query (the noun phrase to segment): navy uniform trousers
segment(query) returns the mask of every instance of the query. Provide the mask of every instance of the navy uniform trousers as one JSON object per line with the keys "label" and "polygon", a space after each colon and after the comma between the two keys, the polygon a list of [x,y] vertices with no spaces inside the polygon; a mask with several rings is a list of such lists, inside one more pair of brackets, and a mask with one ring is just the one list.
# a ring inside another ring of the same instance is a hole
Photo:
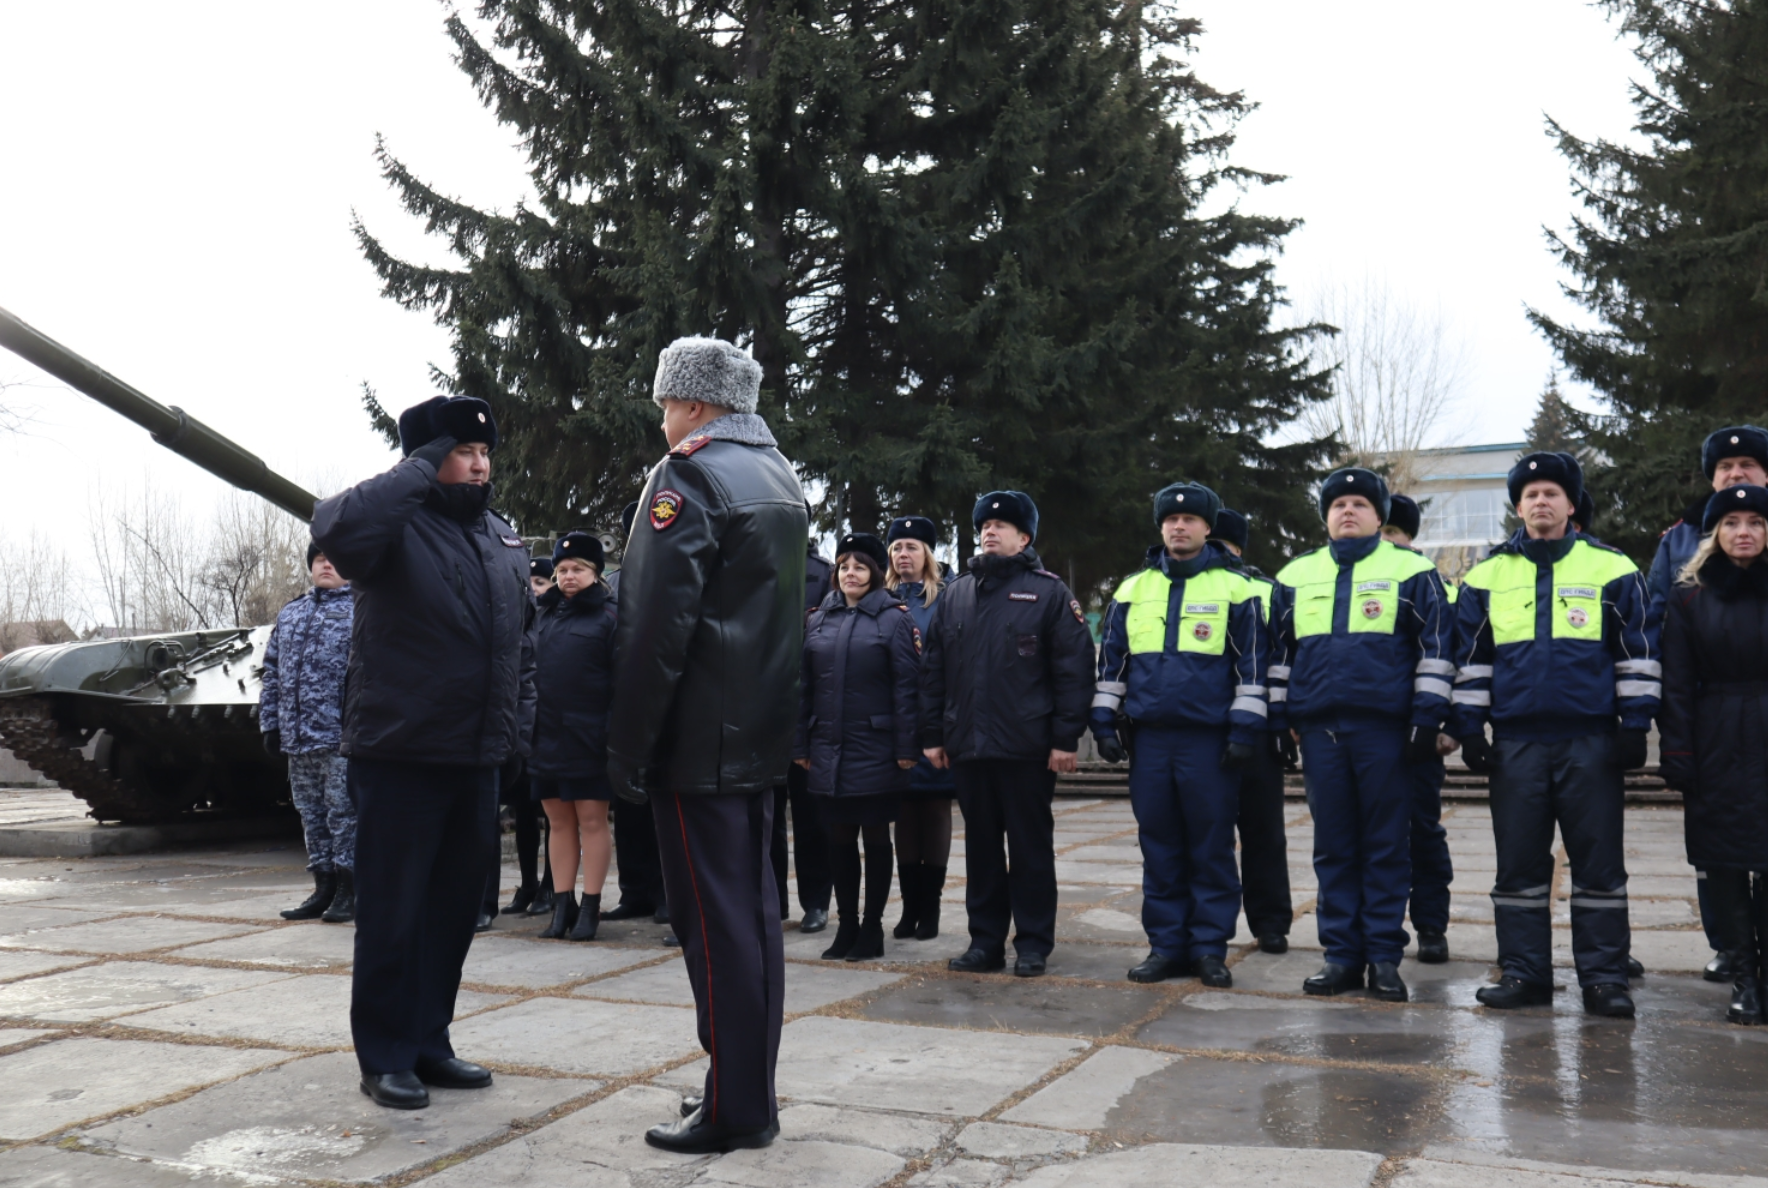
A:
{"label": "navy uniform trousers", "polygon": [[612,804],[615,854],[621,903],[649,913],[666,907],[667,899],[664,887],[653,814],[649,806],[616,799]]}
{"label": "navy uniform trousers", "polygon": [[775,1073],[783,1016],[784,964],[782,934],[777,916],[778,896],[770,854],[774,800],[771,788],[750,794],[679,795],[654,792],[651,799],[672,928],[680,940],[695,1002],[700,1043],[711,1058],[702,1095],[705,1120],[743,1130],[761,1129],[777,1121]]}
{"label": "navy uniform trousers", "polygon": [[367,1075],[411,1071],[420,1059],[445,1059],[455,1055],[448,1039],[463,965],[471,943],[484,884],[485,857],[496,836],[497,768],[350,760],[347,783],[358,811],[355,930],[351,1014],[353,1040],[361,1069]]}
{"label": "navy uniform trousers", "polygon": [[1288,865],[1282,760],[1267,747],[1262,747],[1241,772],[1237,828],[1240,842],[1240,876],[1244,912],[1253,936],[1288,936],[1294,916]]}
{"label": "navy uniform trousers", "polygon": [[1450,921],[1450,887],[1453,877],[1453,867],[1445,830],[1441,823],[1442,800],[1441,795],[1446,775],[1444,762],[1440,759],[1432,762],[1408,765],[1413,790],[1410,841],[1412,876],[1410,916],[1413,927],[1422,933],[1444,934]]}
{"label": "navy uniform trousers", "polygon": [[1494,742],[1490,800],[1499,867],[1492,895],[1500,965],[1504,973],[1541,986],[1552,983],[1551,904],[1554,830],[1557,823],[1568,857],[1573,952],[1580,985],[1626,984],[1630,934],[1623,841],[1623,773],[1615,760],[1613,735],[1590,735],[1546,741],[1501,739]]}
{"label": "navy uniform trousers", "polygon": [[1300,743],[1307,794],[1315,831],[1314,864],[1318,885],[1317,916],[1319,936],[1327,962],[1353,967],[1377,963],[1398,963],[1410,938],[1403,927],[1411,881],[1410,842],[1412,784],[1403,756],[1407,729],[1403,721],[1370,720],[1346,729],[1303,728]]}
{"label": "navy uniform trousers", "polygon": [[819,798],[810,792],[807,770],[795,763],[790,766],[785,783],[774,787],[773,848],[772,858],[780,901],[780,916],[782,920],[789,916],[787,807],[789,803],[791,826],[791,856],[798,880],[797,896],[803,911],[828,910],[833,887],[830,842]]}
{"label": "navy uniform trousers", "polygon": [[993,955],[1004,954],[1010,924],[1015,928],[1014,945],[1017,956],[1048,957],[1053,948],[1057,903],[1052,808],[1055,779],[1046,760],[987,759],[959,762],[953,766],[958,797],[965,824],[966,902],[971,947]]}
{"label": "navy uniform trousers", "polygon": [[1207,955],[1222,957],[1235,933],[1241,890],[1235,863],[1234,836],[1239,807],[1240,774],[1220,767],[1228,736],[1226,729],[1137,728],[1128,784],[1144,860],[1142,922],[1153,950],[1166,958],[1193,959]]}

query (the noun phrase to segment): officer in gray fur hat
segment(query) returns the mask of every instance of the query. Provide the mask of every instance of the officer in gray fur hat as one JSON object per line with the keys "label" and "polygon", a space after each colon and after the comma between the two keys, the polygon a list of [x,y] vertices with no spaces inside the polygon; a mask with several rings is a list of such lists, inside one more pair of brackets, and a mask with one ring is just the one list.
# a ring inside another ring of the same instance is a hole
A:
{"label": "officer in gray fur hat", "polygon": [[694,1154],[767,1146],[779,1132],[774,1076],[782,1023],[784,960],[771,846],[774,784],[791,760],[804,629],[802,596],[809,529],[802,488],[757,410],[762,368],[734,345],[711,338],[685,338],[662,351],[653,388],[670,450],[649,475],[624,561],[608,765],[616,794],[652,804],[673,928],[681,939],[703,1045],[710,1057],[703,1094],[680,1120],[651,1128],[645,1140],[665,1150]]}

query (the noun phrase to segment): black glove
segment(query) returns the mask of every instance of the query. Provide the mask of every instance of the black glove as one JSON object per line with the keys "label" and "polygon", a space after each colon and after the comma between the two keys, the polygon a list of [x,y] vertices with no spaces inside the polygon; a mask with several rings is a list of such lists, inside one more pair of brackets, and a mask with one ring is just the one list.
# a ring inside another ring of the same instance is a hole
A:
{"label": "black glove", "polygon": [[1097,753],[1103,761],[1114,764],[1123,762],[1127,757],[1124,747],[1115,733],[1095,735]]}
{"label": "black glove", "polygon": [[262,733],[261,738],[262,744],[266,753],[274,757],[278,757],[282,754],[281,745],[281,737],[280,730],[269,730]]}
{"label": "black glove", "polygon": [[1664,755],[1660,762],[1660,774],[1668,787],[1685,795],[1692,795],[1696,788],[1696,769],[1691,755]]}
{"label": "black glove", "polygon": [[1242,769],[1255,757],[1257,748],[1251,744],[1236,742],[1229,742],[1224,750],[1219,764],[1223,770],[1233,771]]}
{"label": "black glove", "polygon": [[1615,753],[1617,761],[1623,771],[1635,770],[1645,766],[1648,758],[1647,731],[1624,729],[1616,734]]}
{"label": "black glove", "polygon": [[1296,740],[1288,730],[1281,730],[1275,735],[1279,756],[1286,770],[1293,771],[1299,770],[1300,760],[1298,745]]}
{"label": "black glove", "polygon": [[1407,763],[1416,764],[1432,762],[1439,758],[1436,747],[1438,732],[1437,728],[1413,725],[1406,746],[1405,759]]}
{"label": "black glove", "polygon": [[1469,771],[1475,774],[1489,774],[1492,768],[1492,751],[1483,729],[1460,740],[1463,758]]}
{"label": "black glove", "polygon": [[444,461],[459,443],[454,437],[442,436],[412,451],[411,457],[423,459],[439,470]]}

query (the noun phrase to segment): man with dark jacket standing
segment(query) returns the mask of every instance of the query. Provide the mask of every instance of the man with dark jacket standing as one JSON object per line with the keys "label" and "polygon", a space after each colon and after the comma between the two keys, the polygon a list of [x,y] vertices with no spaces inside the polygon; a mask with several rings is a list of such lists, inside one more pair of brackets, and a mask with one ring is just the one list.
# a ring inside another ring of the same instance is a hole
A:
{"label": "man with dark jacket standing", "polygon": [[455,1058],[447,1033],[485,881],[477,876],[494,833],[499,768],[527,751],[534,711],[533,656],[528,631],[534,612],[526,545],[508,523],[490,510],[490,457],[498,435],[488,404],[478,399],[437,397],[404,411],[398,424],[405,458],[391,469],[315,506],[313,539],[355,590],[356,607],[344,706],[341,752],[349,759],[348,785],[358,809],[357,911],[351,1021],[364,1092],[383,1106],[418,1110],[430,1102],[425,1085],[475,1089],[491,1084],[488,1070]]}
{"label": "man with dark jacket standing", "polygon": [[808,524],[802,488],[757,408],[762,368],[735,346],[715,339],[686,337],[662,351],[653,390],[671,450],[650,474],[623,563],[609,777],[618,795],[652,802],[673,929],[680,938],[697,1009],[700,1040],[711,1058],[703,1095],[680,1121],[651,1128],[646,1141],[669,1151],[701,1153],[766,1146],[779,1133],[774,1078],[783,1014],[784,961],[771,847],[774,784],[789,762],[797,711],[804,622],[802,603]]}
{"label": "man with dark jacket standing", "polygon": [[924,753],[936,768],[953,767],[966,828],[966,899],[972,947],[948,965],[955,972],[989,972],[1002,969],[1009,924],[1015,924],[1016,976],[1041,976],[1053,946],[1057,903],[1052,805],[1056,773],[1075,771],[1078,745],[1093,697],[1093,642],[1079,603],[1058,576],[1044,569],[1033,548],[1039,511],[1028,494],[997,490],[981,497],[972,512],[981,550],[945,589],[934,608],[922,667],[921,728]]}

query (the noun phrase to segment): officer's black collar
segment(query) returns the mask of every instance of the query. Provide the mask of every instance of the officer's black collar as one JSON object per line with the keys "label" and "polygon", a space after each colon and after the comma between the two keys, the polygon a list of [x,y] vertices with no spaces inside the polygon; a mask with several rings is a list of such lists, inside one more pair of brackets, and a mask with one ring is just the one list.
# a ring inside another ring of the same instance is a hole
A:
{"label": "officer's black collar", "polygon": [[1565,536],[1556,540],[1538,540],[1528,537],[1526,529],[1520,527],[1499,551],[1514,552],[1537,564],[1553,564],[1567,556],[1579,539],[1579,534],[1569,526]]}
{"label": "officer's black collar", "polygon": [[1338,564],[1355,563],[1368,557],[1384,542],[1379,532],[1371,536],[1355,538],[1348,538],[1331,541],[1329,545],[1330,554]]}
{"label": "officer's black collar", "polygon": [[610,591],[598,580],[573,597],[569,597],[555,584],[539,597],[539,606],[546,611],[562,606],[566,613],[585,613],[599,608],[609,600]]}
{"label": "officer's black collar", "polygon": [[472,524],[480,518],[489,507],[493,494],[491,483],[480,484],[460,483],[456,484],[433,484],[425,495],[425,503],[448,518],[463,524]]}
{"label": "officer's black collar", "polygon": [[1168,578],[1176,580],[1193,578],[1211,568],[1228,564],[1226,550],[1206,541],[1205,547],[1194,557],[1187,561],[1179,561],[1171,557],[1163,546],[1154,546],[1147,551],[1146,568],[1159,568]]}
{"label": "officer's black collar", "polygon": [[1768,562],[1759,559],[1748,567],[1739,567],[1727,556],[1717,552],[1704,564],[1699,572],[1700,585],[1710,589],[1723,601],[1731,601],[1741,598],[1768,599]]}
{"label": "officer's black collar", "polygon": [[870,591],[852,608],[848,607],[845,596],[840,590],[832,590],[824,599],[820,605],[820,610],[846,610],[851,609],[875,617],[891,606],[900,604],[902,600],[894,593],[884,587],[879,587]]}
{"label": "officer's black collar", "polygon": [[969,558],[968,569],[979,579],[992,579],[1004,580],[1022,571],[1034,571],[1041,568],[1041,562],[1034,550],[1029,546],[1019,553],[1011,556],[987,553],[978,553]]}

